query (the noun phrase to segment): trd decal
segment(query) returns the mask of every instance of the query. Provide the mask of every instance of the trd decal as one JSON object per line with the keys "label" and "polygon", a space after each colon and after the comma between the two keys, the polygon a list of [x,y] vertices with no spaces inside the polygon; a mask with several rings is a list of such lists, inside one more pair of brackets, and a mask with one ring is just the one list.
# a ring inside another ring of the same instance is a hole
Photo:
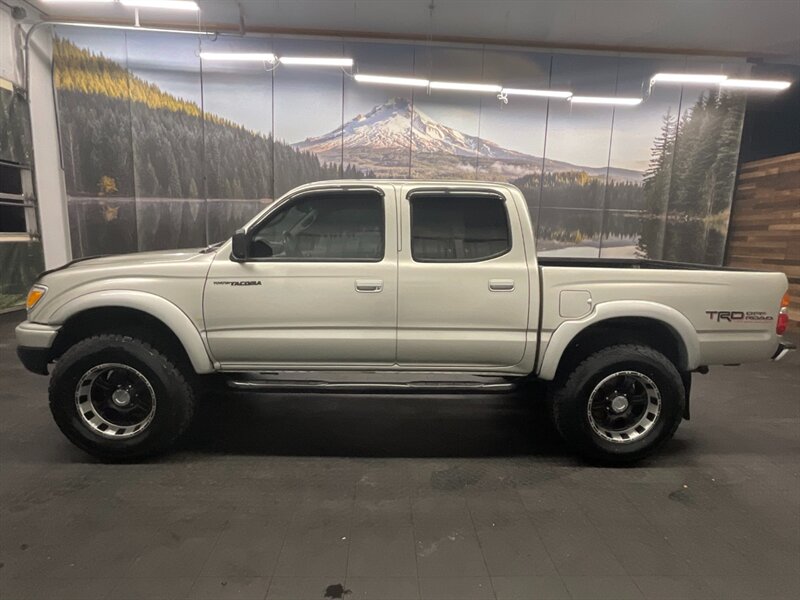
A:
{"label": "trd decal", "polygon": [[244,281],[213,281],[214,285],[244,286],[259,286],[263,283],[259,280],[246,280]]}
{"label": "trd decal", "polygon": [[758,322],[771,321],[775,318],[763,311],[704,311],[709,316],[710,320],[718,322],[725,321],[729,322],[736,321],[745,321]]}

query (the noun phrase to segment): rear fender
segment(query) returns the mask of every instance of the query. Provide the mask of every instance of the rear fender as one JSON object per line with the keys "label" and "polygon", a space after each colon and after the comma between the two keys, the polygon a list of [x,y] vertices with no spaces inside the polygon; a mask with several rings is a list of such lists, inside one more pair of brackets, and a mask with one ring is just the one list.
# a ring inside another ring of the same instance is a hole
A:
{"label": "rear fender", "polygon": [[575,337],[585,329],[609,319],[631,317],[647,318],[659,321],[671,328],[683,343],[687,361],[686,370],[691,371],[698,367],[699,341],[695,328],[683,314],[671,307],[658,303],[646,301],[614,301],[597,304],[592,312],[585,318],[563,322],[553,333],[545,350],[538,373],[539,378],[545,380],[554,379],[563,354]]}

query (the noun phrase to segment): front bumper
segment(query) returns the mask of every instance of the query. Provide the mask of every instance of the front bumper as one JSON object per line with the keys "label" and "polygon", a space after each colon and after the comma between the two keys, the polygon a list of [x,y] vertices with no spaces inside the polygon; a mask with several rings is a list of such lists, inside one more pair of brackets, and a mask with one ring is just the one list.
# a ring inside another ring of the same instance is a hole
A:
{"label": "front bumper", "polygon": [[56,326],[45,325],[26,321],[18,325],[15,330],[17,345],[17,354],[22,363],[28,370],[38,374],[48,375],[47,367],[51,348],[60,328]]}
{"label": "front bumper", "polygon": [[21,346],[17,346],[17,353],[18,357],[26,369],[34,373],[44,375],[48,375],[48,368],[50,348],[36,348]]}
{"label": "front bumper", "polygon": [[776,351],[772,358],[773,361],[778,361],[785,357],[788,352],[796,350],[796,346],[794,343],[785,341],[780,342]]}

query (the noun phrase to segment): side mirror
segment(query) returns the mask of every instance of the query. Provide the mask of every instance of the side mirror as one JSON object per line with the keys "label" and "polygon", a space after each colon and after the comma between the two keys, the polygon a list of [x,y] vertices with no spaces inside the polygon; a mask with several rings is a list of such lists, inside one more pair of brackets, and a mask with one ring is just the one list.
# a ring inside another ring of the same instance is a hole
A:
{"label": "side mirror", "polygon": [[231,253],[233,258],[238,261],[243,261],[247,259],[248,255],[249,237],[244,229],[237,229],[232,238],[232,251]]}

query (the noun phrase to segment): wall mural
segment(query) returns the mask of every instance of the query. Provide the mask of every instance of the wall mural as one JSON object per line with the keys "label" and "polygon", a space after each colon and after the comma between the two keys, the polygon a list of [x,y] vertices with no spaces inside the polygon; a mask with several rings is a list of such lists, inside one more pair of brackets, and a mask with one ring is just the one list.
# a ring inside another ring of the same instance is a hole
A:
{"label": "wall mural", "polygon": [[[642,257],[713,264],[722,263],[744,112],[744,94],[697,86],[658,85],[648,90],[650,78],[657,71],[747,74],[743,62],[704,62],[688,56],[674,58],[540,52],[431,45],[253,37],[197,40],[194,36],[57,27],[54,50],[54,71],[74,256],[202,245],[222,239],[275,198],[299,184],[320,179],[384,177],[493,180],[513,183],[524,192],[538,233],[540,254],[597,257]],[[340,69],[200,61],[199,50],[217,52],[271,52],[279,55],[352,56],[359,72],[502,84],[506,87],[566,89],[578,95],[647,97],[641,105],[628,107],[573,104],[564,100],[514,96],[505,104],[492,94],[362,84]]]}
{"label": "wall mural", "polygon": [[[18,222],[22,210],[10,205],[0,205],[0,310],[24,304],[26,293],[39,273],[45,268],[41,240],[37,237],[21,242],[15,237],[6,237],[19,231],[14,224]],[[28,103],[25,95],[12,86],[1,86],[0,91],[0,191],[16,194],[28,193],[23,186],[22,190],[15,189],[20,181],[17,166],[21,165],[28,169],[33,169],[33,158],[30,116]]]}

